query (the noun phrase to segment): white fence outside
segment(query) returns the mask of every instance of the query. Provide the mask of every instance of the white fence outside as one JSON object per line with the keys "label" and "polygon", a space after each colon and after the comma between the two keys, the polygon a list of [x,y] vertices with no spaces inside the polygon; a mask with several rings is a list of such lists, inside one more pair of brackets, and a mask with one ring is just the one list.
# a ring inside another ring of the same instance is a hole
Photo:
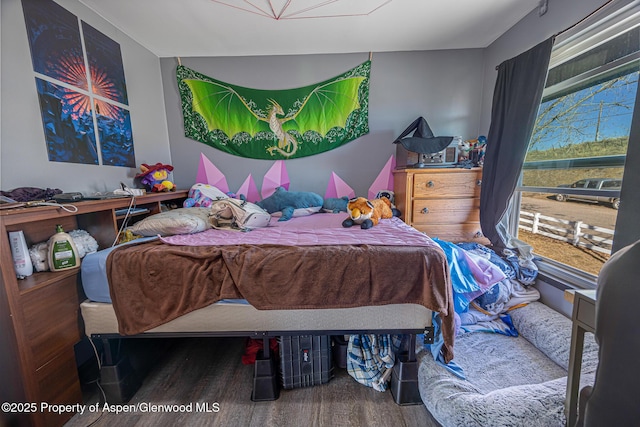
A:
{"label": "white fence outside", "polygon": [[574,245],[584,247],[599,252],[607,254],[611,254],[612,241],[614,230],[597,226],[586,224],[581,221],[572,221],[551,217],[537,213],[520,211],[519,228],[526,230],[534,234],[540,234],[552,238],[570,243]]}

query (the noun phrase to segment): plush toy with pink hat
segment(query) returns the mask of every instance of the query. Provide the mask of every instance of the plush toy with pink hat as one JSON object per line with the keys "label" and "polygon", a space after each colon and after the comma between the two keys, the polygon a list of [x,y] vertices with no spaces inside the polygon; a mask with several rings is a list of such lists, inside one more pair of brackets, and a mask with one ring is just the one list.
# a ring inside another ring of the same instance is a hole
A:
{"label": "plush toy with pink hat", "polygon": [[160,192],[175,191],[175,186],[172,181],[169,180],[169,173],[174,169],[173,166],[160,163],[154,165],[142,164],[140,167],[141,172],[135,176],[135,180],[141,183],[148,191],[155,192]]}

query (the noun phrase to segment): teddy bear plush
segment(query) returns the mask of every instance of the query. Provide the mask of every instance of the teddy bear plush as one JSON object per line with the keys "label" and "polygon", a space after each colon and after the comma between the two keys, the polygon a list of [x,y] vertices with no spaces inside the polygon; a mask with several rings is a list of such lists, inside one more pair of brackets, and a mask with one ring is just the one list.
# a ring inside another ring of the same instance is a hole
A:
{"label": "teddy bear plush", "polygon": [[393,210],[389,199],[385,197],[369,200],[363,197],[359,197],[349,200],[347,210],[350,216],[342,222],[342,226],[346,228],[351,227],[358,223],[362,229],[368,229],[379,223],[380,219],[392,218],[394,216],[399,216],[399,211]]}

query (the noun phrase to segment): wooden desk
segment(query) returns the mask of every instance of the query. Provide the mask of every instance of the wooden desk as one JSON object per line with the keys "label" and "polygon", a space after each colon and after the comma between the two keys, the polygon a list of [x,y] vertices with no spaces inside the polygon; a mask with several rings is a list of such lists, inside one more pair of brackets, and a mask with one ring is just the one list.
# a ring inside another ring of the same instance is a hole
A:
{"label": "wooden desk", "polygon": [[595,314],[596,290],[577,290],[575,291],[565,291],[565,298],[573,303],[572,323],[573,322],[570,354],[569,361],[567,388],[565,406],[565,413],[567,421],[567,426],[571,427],[575,425],[577,418],[578,401],[584,339],[585,332],[595,332]]}
{"label": "wooden desk", "polygon": [[[75,404],[83,402],[74,350],[74,345],[84,337],[84,326],[79,314],[79,304],[85,298],[80,281],[80,269],[37,272],[23,279],[17,279],[7,232],[22,230],[28,246],[48,240],[59,223],[65,230],[84,229],[96,239],[100,250],[111,246],[125,217],[116,211],[129,206],[131,199],[124,197],[115,199],[82,201],[74,203],[78,211],[68,212],[57,206],[18,207],[0,210],[0,377],[3,381],[0,392],[3,402],[19,402],[61,404]],[[62,426],[74,413],[36,412],[11,413],[0,413],[0,425]],[[144,214],[136,215],[135,219],[160,212],[162,203],[181,204],[188,194],[187,189],[173,192],[154,193],[136,197],[136,207],[147,209]]]}

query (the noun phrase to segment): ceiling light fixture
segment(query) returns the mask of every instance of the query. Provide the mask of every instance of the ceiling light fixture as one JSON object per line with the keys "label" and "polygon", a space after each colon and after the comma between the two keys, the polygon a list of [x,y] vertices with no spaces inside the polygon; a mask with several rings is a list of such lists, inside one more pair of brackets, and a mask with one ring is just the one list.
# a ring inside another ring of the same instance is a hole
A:
{"label": "ceiling light fixture", "polygon": [[340,17],[366,16],[374,12],[393,0],[301,0],[210,0],[213,2],[240,10],[276,20],[321,18]]}

